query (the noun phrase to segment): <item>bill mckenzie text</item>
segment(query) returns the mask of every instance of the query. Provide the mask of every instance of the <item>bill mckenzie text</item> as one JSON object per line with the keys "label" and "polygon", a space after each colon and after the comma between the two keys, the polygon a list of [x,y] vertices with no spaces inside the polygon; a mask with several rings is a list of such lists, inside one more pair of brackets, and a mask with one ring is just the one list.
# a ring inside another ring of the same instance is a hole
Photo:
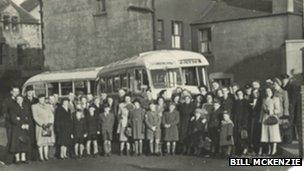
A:
{"label": "bill mckenzie text", "polygon": [[229,166],[302,166],[302,159],[300,158],[250,158],[229,158]]}

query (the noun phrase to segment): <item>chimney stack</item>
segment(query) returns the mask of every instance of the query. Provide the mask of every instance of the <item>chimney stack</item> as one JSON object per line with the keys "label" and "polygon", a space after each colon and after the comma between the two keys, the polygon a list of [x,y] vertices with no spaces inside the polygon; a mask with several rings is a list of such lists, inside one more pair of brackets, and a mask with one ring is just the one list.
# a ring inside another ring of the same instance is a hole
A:
{"label": "chimney stack", "polygon": [[272,12],[275,13],[279,13],[294,12],[294,0],[272,0]]}

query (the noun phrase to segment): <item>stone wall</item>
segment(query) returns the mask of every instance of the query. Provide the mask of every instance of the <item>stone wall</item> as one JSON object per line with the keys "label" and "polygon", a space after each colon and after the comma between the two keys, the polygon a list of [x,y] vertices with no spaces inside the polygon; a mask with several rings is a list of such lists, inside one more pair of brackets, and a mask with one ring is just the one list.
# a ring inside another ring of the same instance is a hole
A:
{"label": "stone wall", "polygon": [[[192,25],[192,48],[194,51],[198,51],[198,30],[204,28],[211,28],[211,55],[207,57],[211,60],[210,72],[223,72],[227,74],[234,74],[234,80],[243,84],[254,79],[264,80],[279,75],[286,70],[285,47],[285,40],[294,39],[302,39],[302,27],[300,26],[302,22],[301,16],[295,15],[275,15],[271,16],[248,19],[197,25]],[[296,25],[292,29],[288,26],[291,19]]]}
{"label": "stone wall", "polygon": [[[98,1],[94,0],[71,0],[43,0],[43,12],[45,55],[45,66],[51,70],[69,69],[74,68],[101,66],[117,60],[129,57],[144,51],[153,50],[153,38],[152,15],[147,9],[151,8],[151,0],[106,0],[106,13],[98,13]],[[143,7],[134,10],[129,7]]]}

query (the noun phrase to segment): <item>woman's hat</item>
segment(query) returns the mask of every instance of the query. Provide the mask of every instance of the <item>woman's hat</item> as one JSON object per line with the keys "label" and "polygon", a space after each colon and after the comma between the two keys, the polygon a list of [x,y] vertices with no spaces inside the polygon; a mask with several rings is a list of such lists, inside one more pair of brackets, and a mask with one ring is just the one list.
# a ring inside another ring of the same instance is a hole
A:
{"label": "woman's hat", "polygon": [[279,79],[278,78],[274,78],[273,81],[273,82],[279,84],[277,85],[282,86],[282,81]]}

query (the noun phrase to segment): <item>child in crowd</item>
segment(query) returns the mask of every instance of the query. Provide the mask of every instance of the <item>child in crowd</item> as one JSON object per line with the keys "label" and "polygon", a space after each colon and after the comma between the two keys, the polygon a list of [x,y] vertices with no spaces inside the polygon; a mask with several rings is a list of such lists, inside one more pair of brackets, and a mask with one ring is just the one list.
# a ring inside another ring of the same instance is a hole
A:
{"label": "child in crowd", "polygon": [[112,147],[111,149],[112,143],[112,138],[114,123],[115,117],[114,119],[114,114],[109,111],[111,110],[110,106],[106,105],[104,105],[104,111],[100,116],[100,123],[102,138],[103,142],[104,156],[109,156],[111,155]]}
{"label": "child in crowd", "polygon": [[189,133],[191,141],[190,145],[190,149],[188,149],[188,154],[190,154],[192,149],[193,150],[194,150],[193,154],[199,156],[201,152],[199,146],[200,142],[202,138],[202,135],[205,129],[206,119],[203,120],[202,113],[203,115],[203,110],[198,108],[197,108],[194,113],[194,115],[191,119],[190,122],[190,126]]}
{"label": "child in crowd", "polygon": [[132,129],[132,138],[134,142],[134,147],[135,155],[142,155],[143,151],[143,142],[145,130],[144,119],[145,115],[145,111],[141,106],[140,102],[136,100],[136,101],[133,102],[135,107],[135,109],[130,111],[130,125]]}
{"label": "child in crowd", "polygon": [[130,151],[130,147],[129,138],[127,134],[126,135],[128,126],[129,111],[123,103],[121,103],[119,107],[119,120],[118,124],[117,133],[119,134],[120,148],[120,155],[123,155],[123,153],[126,145],[126,155],[129,155]]}
{"label": "child in crowd", "polygon": [[97,138],[99,133],[100,135],[99,128],[98,118],[96,115],[95,111],[95,107],[93,106],[89,106],[89,109],[87,114],[86,115],[86,126],[88,135],[87,136],[87,140],[86,147],[87,155],[91,155],[91,147],[93,143],[93,156],[96,157],[98,153],[98,149]]}
{"label": "child in crowd", "polygon": [[88,137],[87,136],[86,131],[86,127],[85,122],[82,111],[81,109],[76,109],[75,118],[73,121],[73,129],[74,143],[74,150],[76,158],[80,158],[83,156],[84,146],[84,138]]}
{"label": "child in crowd", "polygon": [[222,151],[223,155],[229,157],[231,154],[232,148],[234,145],[233,133],[233,129],[234,125],[231,119],[230,118],[230,113],[229,115],[228,111],[224,111],[223,114],[223,119],[221,122],[220,139],[220,144]]}
{"label": "child in crowd", "polygon": [[179,139],[178,130],[177,124],[178,124],[180,119],[179,117],[179,113],[176,109],[176,105],[175,103],[171,103],[169,106],[169,111],[165,112],[162,118],[162,122],[164,129],[164,139],[163,139],[166,143],[167,150],[166,148],[167,155],[168,154],[170,154],[175,155],[176,147],[176,143]]}
{"label": "child in crowd", "polygon": [[145,122],[147,127],[146,134],[148,141],[149,139],[150,149],[150,154],[153,154],[160,155],[159,146],[161,135],[161,116],[157,113],[156,109],[156,105],[154,103],[150,103],[149,108],[151,109],[146,113]]}

